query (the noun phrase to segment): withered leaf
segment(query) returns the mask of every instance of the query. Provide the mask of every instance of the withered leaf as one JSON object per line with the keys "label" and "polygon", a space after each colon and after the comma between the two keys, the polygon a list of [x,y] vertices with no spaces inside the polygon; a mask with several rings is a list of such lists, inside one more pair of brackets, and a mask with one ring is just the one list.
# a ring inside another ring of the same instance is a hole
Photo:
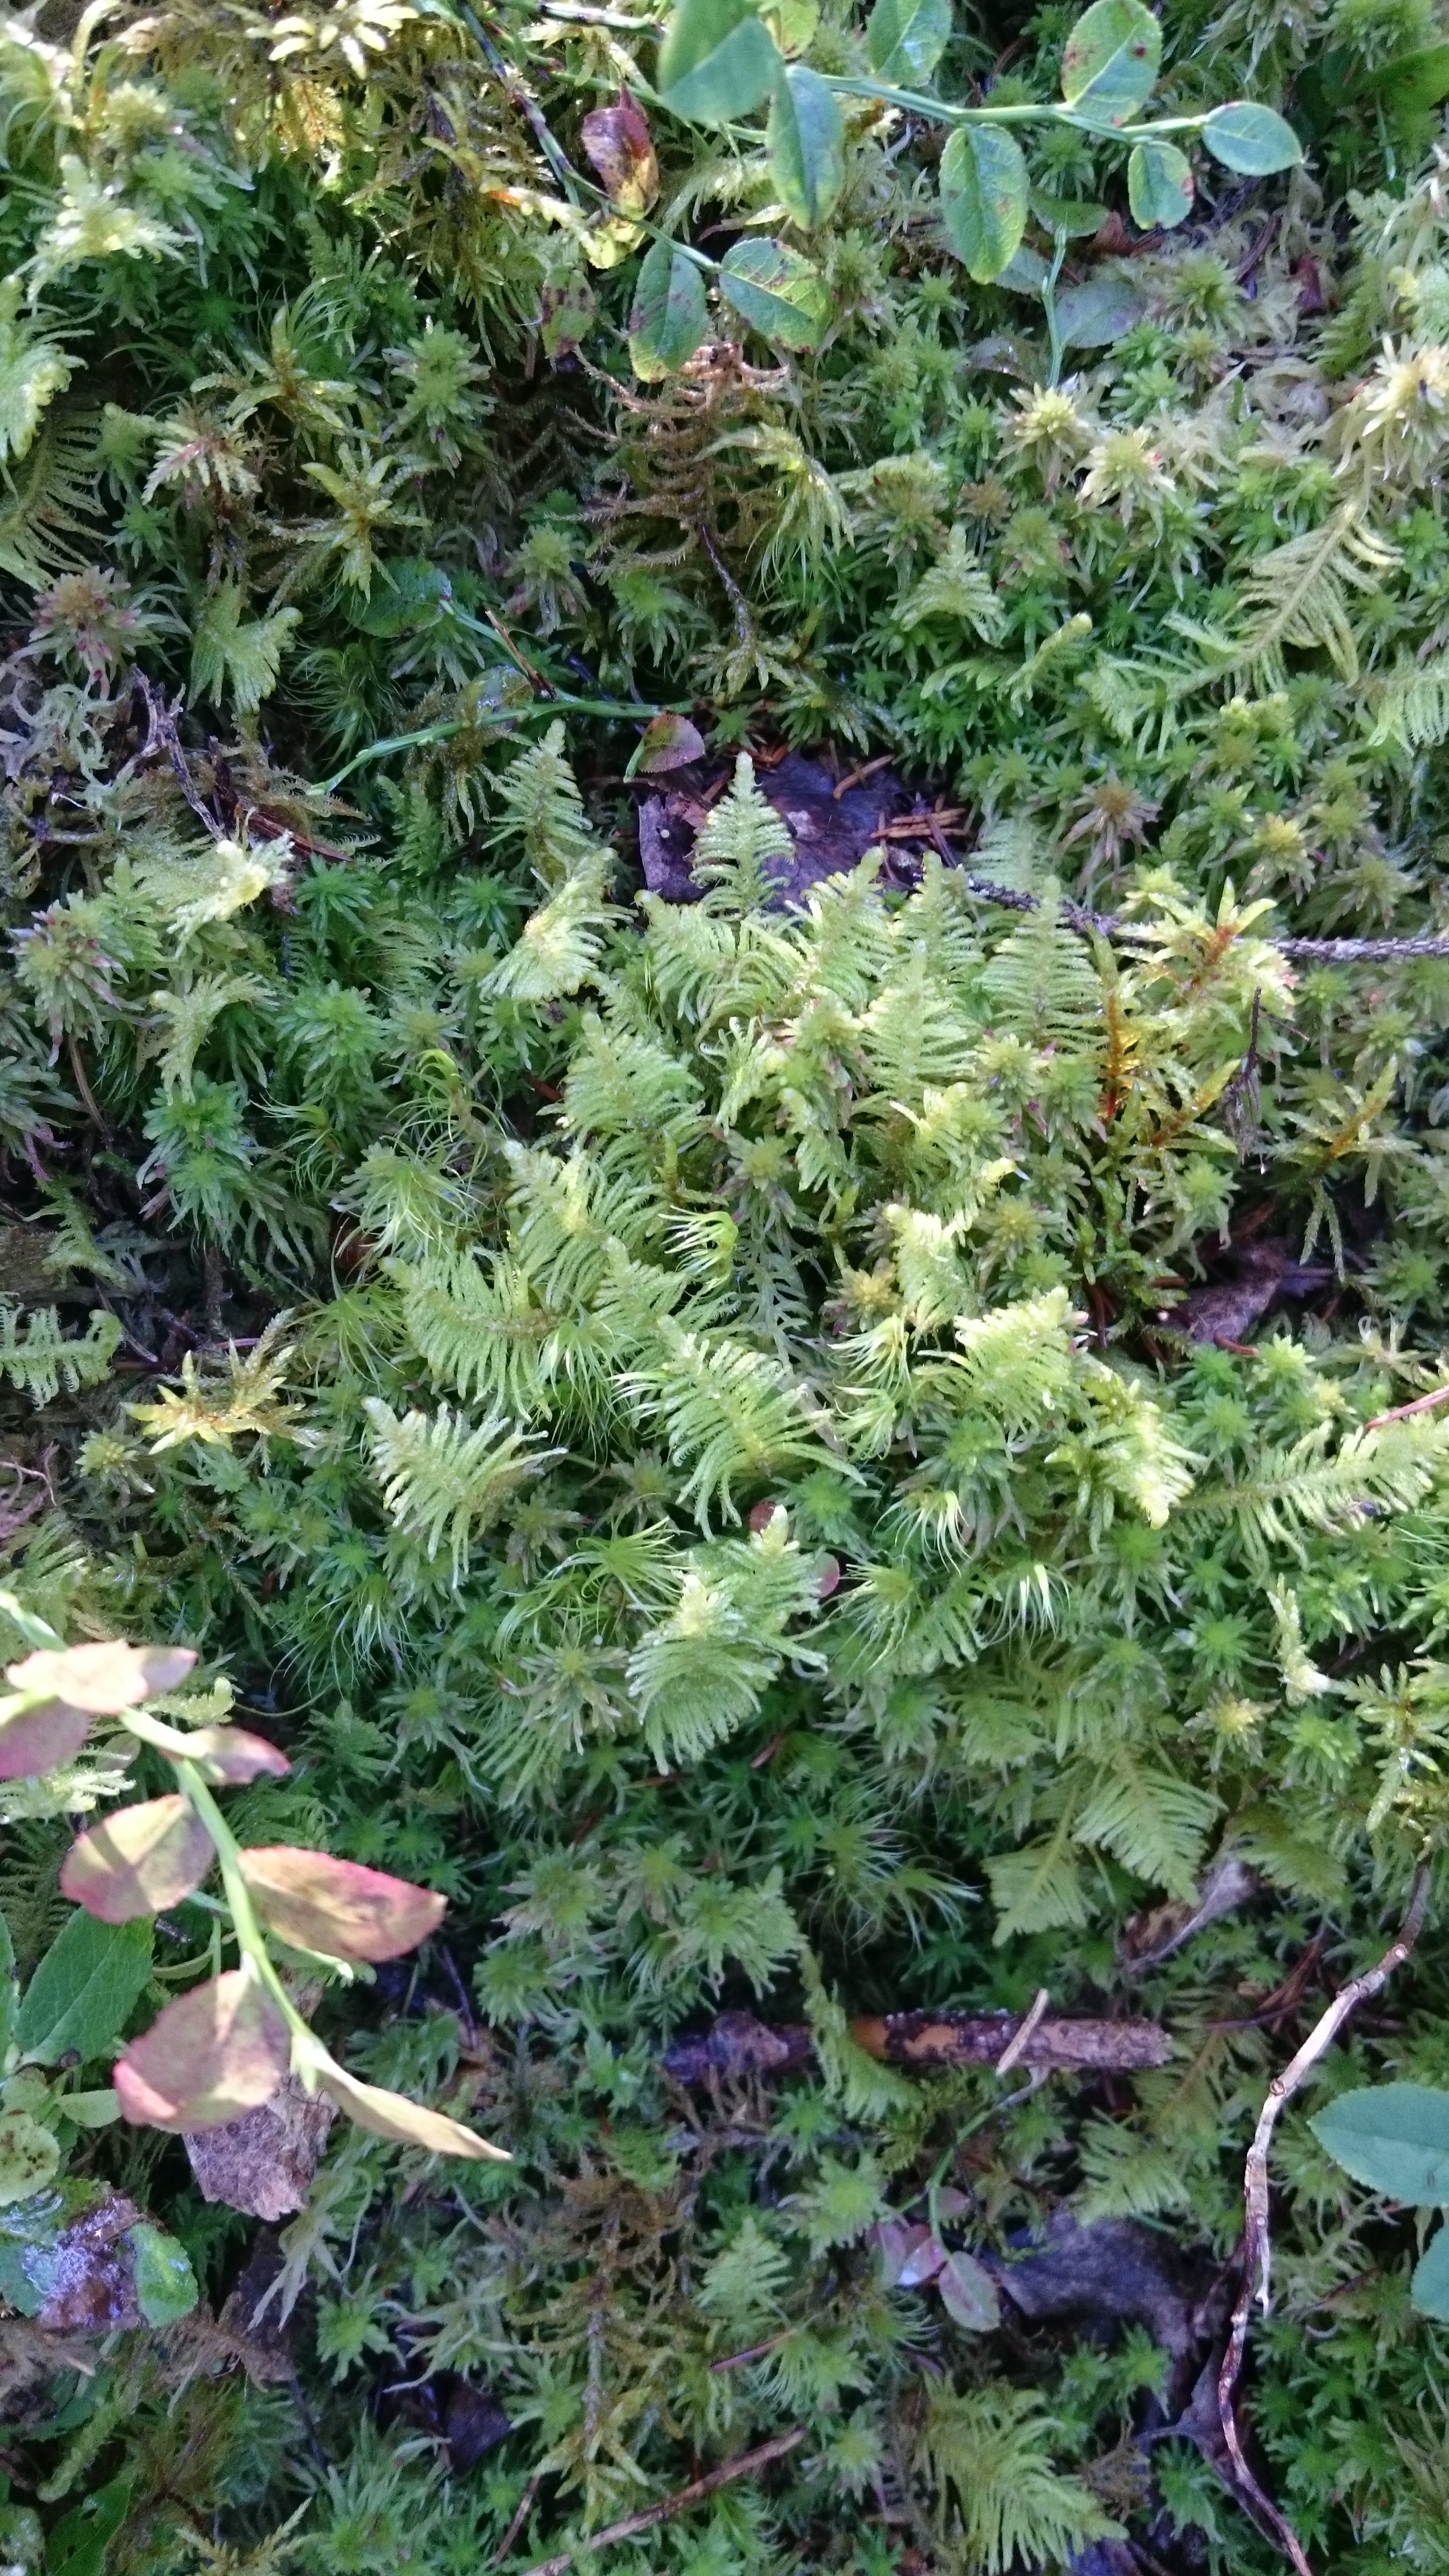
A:
{"label": "withered leaf", "polygon": [[130,2044],[114,2069],[114,2082],[124,2119],[180,2133],[213,2128],[271,2099],[289,2070],[290,2038],[282,2013],[249,1971],[230,1970],[171,2003],[147,2032]]}
{"label": "withered leaf", "polygon": [[629,774],[653,775],[688,766],[705,756],[705,744],[697,728],[689,719],[665,710],[652,719],[645,729],[629,765]]}
{"label": "withered leaf", "polygon": [[331,2097],[358,2125],[373,2134],[396,2143],[419,2146],[433,2153],[455,2155],[474,2160],[511,2161],[509,2154],[450,2117],[414,2103],[387,2090],[366,2084],[334,2065],[325,2070],[320,2080]]}
{"label": "withered leaf", "polygon": [[162,1910],[191,1894],[205,1878],[213,1857],[211,1834],[183,1796],[171,1795],[122,1809],[78,1837],[61,1868],[62,1893],[104,1922],[118,1924]]}
{"label": "withered leaf", "polygon": [[268,1927],[296,1947],[348,1961],[380,1963],[404,1954],[437,1929],[446,1909],[446,1898],[378,1871],[313,1850],[280,1846],[243,1849],[239,1858],[250,1891]]}
{"label": "withered leaf", "polygon": [[959,2251],[948,2256],[936,2275],[935,2284],[944,2305],[954,2322],[967,2331],[990,2332],[1000,2323],[1000,2307],[995,2284],[983,2265],[968,2252]]}
{"label": "withered leaf", "polygon": [[584,150],[612,202],[625,214],[639,215],[658,198],[660,182],[659,168],[648,121],[626,88],[621,86],[616,104],[592,111],[583,118],[580,131]]}
{"label": "withered leaf", "polygon": [[918,2287],[937,2276],[948,2257],[927,2225],[896,2219],[881,2222],[870,2233],[880,2262],[883,2287]]}
{"label": "withered leaf", "polygon": [[142,2323],[136,2295],[134,2264],[125,2234],[142,2219],[137,2207],[122,2195],[111,2195],[95,2208],[72,2220],[55,2244],[36,2249],[25,2267],[44,2296],[35,2321],[49,2331],[108,2331]]}

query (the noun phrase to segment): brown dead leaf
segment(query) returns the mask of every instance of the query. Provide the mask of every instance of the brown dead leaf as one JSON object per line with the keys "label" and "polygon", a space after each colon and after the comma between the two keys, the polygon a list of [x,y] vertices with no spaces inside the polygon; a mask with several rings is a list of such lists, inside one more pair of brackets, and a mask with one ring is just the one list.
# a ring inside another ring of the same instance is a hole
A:
{"label": "brown dead leaf", "polygon": [[270,2101],[216,2128],[186,2135],[186,2152],[203,2197],[272,2222],[302,2209],[337,2109],[325,2094],[308,2095],[298,2078],[289,2074]]}

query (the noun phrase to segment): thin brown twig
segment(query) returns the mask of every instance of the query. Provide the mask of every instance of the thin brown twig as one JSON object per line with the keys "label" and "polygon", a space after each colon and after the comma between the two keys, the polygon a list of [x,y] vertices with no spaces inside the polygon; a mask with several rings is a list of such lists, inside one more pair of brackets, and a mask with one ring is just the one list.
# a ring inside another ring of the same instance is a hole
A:
{"label": "thin brown twig", "polygon": [[708,2364],[711,2373],[720,2373],[752,2362],[767,2356],[787,2340],[794,2329],[789,2328],[749,2348],[719,2358]]}
{"label": "thin brown twig", "polygon": [[534,2503],[541,2481],[541,2472],[535,2472],[528,2480],[518,2506],[494,2556],[494,2565],[501,2564],[507,2557]]}
{"label": "thin brown twig", "polygon": [[1364,1426],[1365,1430],[1372,1431],[1390,1424],[1428,1411],[1449,1400],[1449,1383],[1416,1399],[1373,1418]]}
{"label": "thin brown twig", "polygon": [[799,2426],[725,2462],[654,2505],[629,2516],[580,2541],[575,2548],[549,2558],[526,2571],[526,2576],[569,2576],[579,2554],[594,2551],[655,2528],[737,2478],[753,2474],[794,2450],[806,2439],[806,2429]]}
{"label": "thin brown twig", "polygon": [[[1268,935],[1263,942],[1294,962],[1335,964],[1399,962],[1420,957],[1449,959],[1449,934],[1424,934],[1404,937],[1375,939],[1320,939]],[[1144,926],[1114,915],[1103,915],[1070,901],[1059,902],[1060,918],[1077,931],[1093,930],[1109,938],[1140,932]],[[969,891],[983,899],[1015,911],[1034,912],[1040,908],[1040,897],[1025,890],[1001,885],[963,869]]]}
{"label": "thin brown twig", "polygon": [[1050,1995],[1048,1988],[1042,1987],[1037,1992],[1034,2001],[995,2063],[994,2072],[999,2076],[1009,2072],[1022,2057],[1049,2007]]}
{"label": "thin brown twig", "polygon": [[1418,1871],[1400,1931],[1376,1965],[1345,1985],[1317,2021],[1306,2040],[1269,2087],[1245,2165],[1245,2225],[1243,2247],[1243,2277],[1218,2382],[1218,2411],[1225,2444],[1243,2489],[1266,2520],[1299,2576],[1313,2576],[1310,2564],[1291,2525],[1261,2487],[1245,2459],[1233,2404],[1246,2350],[1248,2326],[1255,2294],[1265,2315],[1270,2309],[1271,2253],[1268,2158],[1278,2117],[1358,2006],[1378,1992],[1413,1949],[1422,1929],[1428,1905],[1430,1874],[1427,1864]]}
{"label": "thin brown twig", "polygon": [[853,768],[838,781],[832,791],[832,800],[838,802],[849,791],[891,764],[895,754],[886,753]]}

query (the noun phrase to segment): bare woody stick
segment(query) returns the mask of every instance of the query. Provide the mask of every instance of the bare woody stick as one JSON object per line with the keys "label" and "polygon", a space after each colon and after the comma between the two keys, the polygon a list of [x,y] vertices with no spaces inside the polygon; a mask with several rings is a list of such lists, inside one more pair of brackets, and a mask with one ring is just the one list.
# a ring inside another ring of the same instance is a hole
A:
{"label": "bare woody stick", "polygon": [[596,2551],[659,2526],[739,2477],[756,2473],[798,2447],[806,2438],[805,2428],[799,2426],[725,2462],[654,2505],[614,2523],[581,2541],[576,2548],[542,2561],[526,2571],[526,2576],[569,2576],[579,2554]]}
{"label": "bare woody stick", "polygon": [[1270,2306],[1271,2249],[1268,2158],[1278,2117],[1358,2006],[1378,1992],[1414,1948],[1425,1920],[1431,1875],[1426,1865],[1417,1874],[1401,1929],[1378,1963],[1342,1988],[1292,2059],[1270,2085],[1246,2161],[1243,2278],[1218,2383],[1218,2407],[1223,2436],[1242,2488],[1272,2531],[1299,2576],[1313,2576],[1310,2564],[1290,2524],[1259,2484],[1245,2459],[1233,2404],[1245,2354],[1249,2321],[1255,2293],[1266,2315]]}

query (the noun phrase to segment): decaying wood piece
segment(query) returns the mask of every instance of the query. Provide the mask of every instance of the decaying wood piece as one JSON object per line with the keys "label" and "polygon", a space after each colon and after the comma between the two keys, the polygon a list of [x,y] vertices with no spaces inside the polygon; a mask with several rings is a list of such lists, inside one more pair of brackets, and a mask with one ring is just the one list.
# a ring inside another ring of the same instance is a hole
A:
{"label": "decaying wood piece", "polygon": [[921,2071],[963,2065],[997,2065],[1010,2049],[1013,2061],[1035,2069],[1133,2071],[1166,2064],[1172,2053],[1172,2039],[1157,2023],[1140,2019],[1112,2022],[1045,2016],[1026,2032],[1027,2016],[918,2011],[859,2018],[851,2023],[851,2038],[870,2055],[893,2066]]}
{"label": "decaying wood piece", "polygon": [[661,2060],[665,2073],[681,2084],[705,2084],[717,2078],[735,2079],[757,2073],[781,2074],[811,2065],[815,2056],[812,2037],[807,2025],[768,2026],[746,2010],[721,2013],[704,2033],[674,2041]]}

